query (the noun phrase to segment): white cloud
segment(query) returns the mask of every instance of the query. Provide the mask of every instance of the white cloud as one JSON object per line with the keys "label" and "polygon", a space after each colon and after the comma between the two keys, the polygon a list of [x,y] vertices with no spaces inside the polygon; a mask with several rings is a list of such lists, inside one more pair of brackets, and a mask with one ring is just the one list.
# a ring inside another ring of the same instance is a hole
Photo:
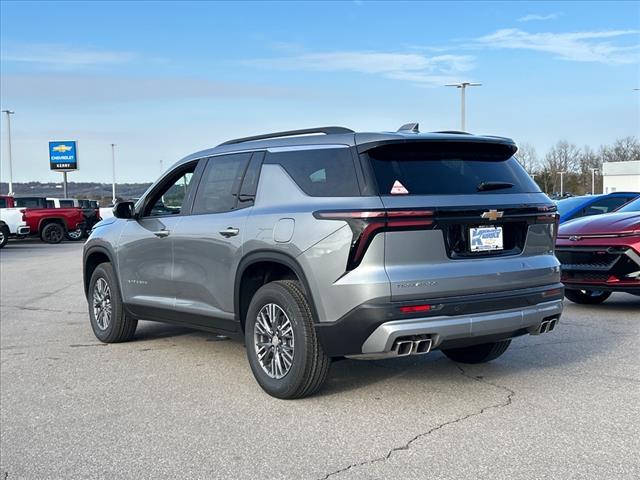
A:
{"label": "white cloud", "polygon": [[518,18],[518,22],[543,21],[550,20],[554,20],[559,18],[561,14],[559,13],[551,13],[549,14],[528,14]]}
{"label": "white cloud", "polygon": [[615,30],[588,32],[554,33],[530,33],[517,29],[502,29],[493,33],[476,39],[476,43],[483,46],[506,49],[520,49],[540,51],[556,54],[560,58],[567,60],[583,62],[595,62],[609,64],[630,64],[639,62],[640,45],[636,42],[632,45],[625,45],[613,44],[610,40],[615,38],[632,36],[636,37],[640,34],[640,30]]}
{"label": "white cloud", "polygon": [[336,51],[334,52],[306,53],[285,57],[266,59],[247,60],[243,63],[255,66],[276,69],[333,72],[341,71],[352,72],[382,76],[386,78],[409,81],[419,84],[439,84],[449,81],[456,80],[459,73],[468,71],[473,68],[473,58],[469,56],[447,54],[443,55],[428,56],[418,53],[397,53],[366,51]]}
{"label": "white cloud", "polygon": [[129,52],[100,50],[93,48],[81,48],[60,44],[33,44],[29,45],[21,45],[2,51],[1,58],[3,62],[11,62],[35,64],[53,69],[63,70],[84,67],[106,65],[116,65],[126,63],[136,58],[136,54]]}

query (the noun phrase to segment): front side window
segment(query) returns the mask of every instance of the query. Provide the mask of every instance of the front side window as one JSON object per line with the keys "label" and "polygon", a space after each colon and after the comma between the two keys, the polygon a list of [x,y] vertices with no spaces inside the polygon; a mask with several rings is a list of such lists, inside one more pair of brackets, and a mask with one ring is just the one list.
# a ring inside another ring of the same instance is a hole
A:
{"label": "front side window", "polygon": [[7,200],[4,198],[0,198],[0,208],[7,208]]}
{"label": "front side window", "polygon": [[184,203],[188,193],[191,180],[197,164],[197,162],[184,167],[179,168],[174,175],[170,176],[162,187],[154,194],[147,206],[143,216],[161,216],[176,215],[180,214],[184,206]]}
{"label": "front side window", "polygon": [[251,157],[251,153],[238,153],[213,157],[209,159],[196,194],[192,214],[213,213],[218,213],[230,211],[236,208],[237,193],[248,163]]}
{"label": "front side window", "polygon": [[74,203],[73,200],[61,200],[59,201],[61,209],[62,208],[65,208],[74,207]]}

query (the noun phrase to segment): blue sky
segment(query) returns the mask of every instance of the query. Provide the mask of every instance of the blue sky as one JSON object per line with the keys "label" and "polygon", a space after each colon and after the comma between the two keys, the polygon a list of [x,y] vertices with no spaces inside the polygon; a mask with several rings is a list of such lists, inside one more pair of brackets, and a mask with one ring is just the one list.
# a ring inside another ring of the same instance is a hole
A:
{"label": "blue sky", "polygon": [[[480,81],[484,85],[467,91],[467,130],[477,133],[505,135],[534,145],[541,155],[559,139],[594,147],[640,131],[640,79],[640,4],[636,2],[474,2],[463,3],[341,2],[310,3],[280,2],[213,3],[199,2],[46,2],[38,3],[2,1],[0,10],[1,107],[17,111],[12,118],[14,181],[59,180],[61,174],[47,171],[47,142],[51,140],[79,140],[80,170],[69,176],[74,181],[110,181],[110,143],[117,143],[118,181],[152,181],[159,175],[161,159],[165,167],[187,154],[237,136],[321,125],[341,125],[360,130],[394,130],[405,122],[420,121],[422,131],[459,128],[459,91],[442,85],[456,81]],[[4,116],[2,120],[2,180],[7,181]]]}

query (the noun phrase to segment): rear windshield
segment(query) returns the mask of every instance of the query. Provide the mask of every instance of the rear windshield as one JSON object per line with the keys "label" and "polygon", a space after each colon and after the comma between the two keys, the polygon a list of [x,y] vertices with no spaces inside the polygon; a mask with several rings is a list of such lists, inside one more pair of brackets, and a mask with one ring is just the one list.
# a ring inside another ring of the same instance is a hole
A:
{"label": "rear windshield", "polygon": [[511,153],[501,148],[470,143],[465,145],[441,145],[424,143],[422,144],[386,145],[370,150],[364,155],[369,157],[380,195],[439,195],[487,193],[517,193],[540,192],[538,186],[527,174]]}

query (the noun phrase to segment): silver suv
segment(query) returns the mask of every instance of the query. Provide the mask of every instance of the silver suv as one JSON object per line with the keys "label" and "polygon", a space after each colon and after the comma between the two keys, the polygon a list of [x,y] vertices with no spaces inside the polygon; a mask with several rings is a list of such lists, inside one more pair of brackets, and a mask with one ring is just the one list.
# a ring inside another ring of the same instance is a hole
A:
{"label": "silver suv", "polygon": [[332,358],[370,359],[426,354],[437,348],[456,362],[478,363],[492,360],[504,353],[513,337],[553,331],[562,311],[563,289],[554,247],[558,218],[554,204],[543,194],[514,158],[517,148],[511,139],[454,132],[419,133],[416,123],[389,133],[356,133],[346,128],[332,127],[292,131],[233,140],[189,156],[175,164],[136,202],[117,203],[113,217],[96,225],[84,250],[84,285],[93,332],[103,343],[132,340],[138,320],[157,320],[222,334],[243,336],[250,366],[259,384],[267,393],[280,398],[299,398],[316,392],[326,379]]}

